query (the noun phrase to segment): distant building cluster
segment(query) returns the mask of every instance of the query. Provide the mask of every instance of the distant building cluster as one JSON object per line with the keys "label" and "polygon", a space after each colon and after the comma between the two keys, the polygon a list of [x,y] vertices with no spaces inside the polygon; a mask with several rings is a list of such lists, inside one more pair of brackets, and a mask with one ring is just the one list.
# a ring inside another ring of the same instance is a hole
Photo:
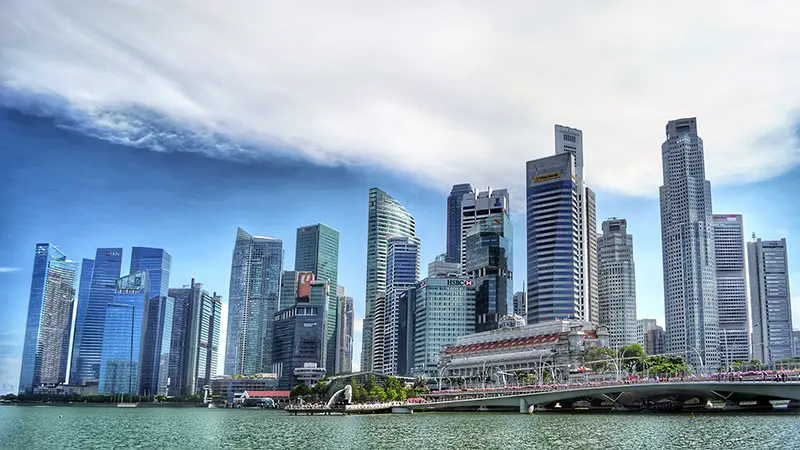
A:
{"label": "distant building cluster", "polygon": [[[617,349],[638,342],[648,354],[682,355],[696,370],[714,369],[751,359],[772,363],[798,354],[797,331],[793,331],[786,240],[745,240],[742,214],[713,214],[710,182],[706,179],[703,146],[694,117],[668,121],[662,148],[663,184],[660,189],[665,325],[660,327],[653,319],[637,319],[634,247],[628,219],[612,217],[597,226],[595,193],[585,184],[583,131],[556,124],[554,154],[526,162],[526,268],[522,291],[514,292],[513,255],[514,246],[509,193],[506,189],[477,190],[468,183],[454,185],[447,199],[446,251],[428,264],[427,277],[421,277],[420,243],[414,217],[400,202],[379,188],[369,189],[365,305],[360,362],[362,371],[398,376],[484,376],[486,358],[504,361],[500,372],[530,366],[540,353],[577,371],[577,353],[597,345]],[[94,386],[102,393],[189,395],[205,390],[221,363],[227,376],[273,373],[275,383],[248,385],[250,389],[284,389],[353,370],[354,301],[338,283],[339,231],[321,223],[297,228],[294,268],[287,271],[282,240],[237,230],[231,266],[225,355],[219,355],[221,297],[207,292],[194,280],[181,288],[169,288],[171,257],[164,249],[133,247],[129,274],[121,274],[122,248],[98,248],[95,258],[73,263],[51,243],[36,244],[19,392],[50,386]]]}

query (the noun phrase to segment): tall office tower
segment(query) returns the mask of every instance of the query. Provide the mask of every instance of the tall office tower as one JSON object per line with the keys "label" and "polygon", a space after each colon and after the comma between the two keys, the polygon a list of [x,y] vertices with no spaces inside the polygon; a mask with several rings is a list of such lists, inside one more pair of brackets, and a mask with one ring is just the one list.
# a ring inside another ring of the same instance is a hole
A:
{"label": "tall office tower", "polygon": [[447,216],[446,251],[444,261],[451,263],[461,263],[462,216],[462,202],[464,194],[470,194],[474,195],[474,191],[470,183],[452,185],[451,192],[447,199]]}
{"label": "tall office tower", "polygon": [[19,387],[19,394],[32,394],[34,388],[43,385],[56,385],[66,382],[75,290],[75,283],[78,264],[68,260],[65,254],[54,245],[47,243],[38,243],[35,250],[34,264],[28,310]]}
{"label": "tall office tower", "polygon": [[467,271],[466,265],[467,255],[466,238],[469,231],[475,224],[483,221],[492,215],[499,214],[509,214],[509,195],[507,189],[502,189],[492,190],[488,187],[487,191],[477,192],[472,192],[465,194],[462,199],[461,220],[461,237],[460,241],[461,257],[460,261],[461,267],[461,275],[466,277]]}
{"label": "tall office tower", "polygon": [[597,323],[598,317],[597,252],[596,241],[597,237],[596,222],[596,201],[594,192],[585,186],[583,143],[581,130],[555,124],[555,154],[569,154],[573,156],[574,178],[575,188],[577,192],[578,217],[578,226],[580,234],[580,245],[578,249],[578,264],[580,268],[580,276],[579,293],[583,299],[584,320],[591,321]]}
{"label": "tall office tower", "polygon": [[337,336],[337,356],[335,373],[347,373],[352,372],[353,327],[354,313],[353,297],[346,297],[343,286],[337,286],[337,300],[339,303],[338,311],[337,328],[339,332]]}
{"label": "tall office tower", "polygon": [[457,338],[475,332],[475,290],[470,279],[462,277],[430,277],[420,281],[415,289],[413,330],[414,334],[414,366],[412,370],[415,375],[433,377],[438,375],[439,357],[443,346],[455,344]]}
{"label": "tall office tower", "polygon": [[279,309],[284,309],[293,306],[296,301],[297,285],[297,271],[283,271],[281,281],[280,296]]}
{"label": "tall office tower", "polygon": [[610,336],[609,344],[611,348],[617,349],[623,346],[638,343],[637,330],[636,294],[635,281],[635,268],[633,246],[633,236],[627,233],[627,219],[610,218],[602,223],[602,235],[598,238],[599,298],[599,324],[607,326]]}
{"label": "tall office tower", "polygon": [[763,362],[779,361],[793,355],[791,296],[786,244],[786,239],[767,241],[753,238],[754,242],[747,242],[748,265],[750,281],[750,294],[752,317],[753,358]]}
{"label": "tall office tower", "polygon": [[416,287],[401,293],[398,297],[398,308],[397,359],[396,375],[400,376],[409,376],[414,366],[414,349],[415,323],[414,319],[416,303]]}
{"label": "tall office tower", "polygon": [[580,228],[579,192],[576,186],[575,168],[572,155],[568,152],[527,162],[526,166],[527,238],[527,299],[528,303],[527,324],[533,324],[567,318],[587,321],[590,315],[583,294],[582,266],[579,256],[582,239]]}
{"label": "tall office tower", "polygon": [[380,373],[384,372],[383,360],[380,356],[384,354],[385,350],[386,326],[387,318],[387,309],[386,294],[378,296],[374,303],[373,316],[372,339],[372,357],[370,363],[370,371]]}
{"label": "tall office tower", "polygon": [[731,363],[737,361],[749,361],[751,353],[750,346],[750,326],[748,318],[747,285],[745,246],[742,216],[737,214],[716,214],[712,216],[714,234],[719,328],[720,358],[725,367],[731,367]]}
{"label": "tall office tower", "polygon": [[697,123],[695,117],[669,121],[666,127],[666,139],[662,146],[662,160],[664,185],[660,187],[660,194],[666,333],[665,352],[684,354],[688,364],[696,368],[718,368],[720,363],[719,352],[718,317],[712,213],[711,184],[705,179],[703,142],[697,133]]}
{"label": "tall office tower", "polygon": [[76,384],[78,367],[77,354],[78,344],[82,339],[82,333],[84,328],[86,313],[88,305],[89,295],[94,265],[94,260],[85,258],[81,262],[80,279],[76,309],[76,313],[72,344],[70,371],[68,382],[71,384]]}
{"label": "tall office tower", "polygon": [[151,292],[147,270],[140,270],[118,279],[115,284],[114,298],[107,305],[105,315],[99,376],[98,392],[102,394],[139,394],[140,376],[146,312],[148,297]]}
{"label": "tall office tower", "polygon": [[367,267],[365,297],[365,315],[363,323],[361,362],[361,371],[372,371],[373,348],[372,341],[374,333],[373,326],[375,301],[380,296],[385,296],[386,286],[386,261],[388,250],[388,238],[393,237],[412,237],[419,246],[419,241],[415,234],[415,222],[413,217],[402,204],[383,191],[377,188],[372,188],[369,192],[367,259]]}
{"label": "tall office tower", "polygon": [[792,338],[794,349],[794,357],[799,357],[800,355],[800,330],[793,330],[792,333]]}
{"label": "tall office tower", "polygon": [[281,240],[273,237],[253,236],[238,227],[232,260],[225,362],[225,373],[229,375],[248,375],[267,372],[271,366],[273,318],[279,307],[280,284],[283,267],[283,248]]}
{"label": "tall office tower", "polygon": [[386,314],[384,328],[384,354],[375,356],[382,359],[383,373],[389,375],[398,375],[399,322],[400,323],[398,297],[404,292],[415,287],[418,280],[420,267],[419,258],[420,248],[414,239],[407,237],[393,237],[388,240],[386,295]]}
{"label": "tall office tower", "polygon": [[[296,238],[295,271],[310,272],[314,274],[317,281],[328,281],[331,290],[336,290],[338,278],[339,231],[321,223],[298,228]],[[328,347],[326,352],[328,359],[325,363],[326,370],[331,374],[336,373],[336,361],[338,337],[337,323],[338,319],[338,307],[339,303],[336,299],[335,292],[331,291],[329,295],[331,300],[328,304],[330,309],[327,313],[328,322],[326,326]]]}
{"label": "tall office tower", "polygon": [[[114,301],[117,281],[120,277],[123,252],[122,248],[98,248],[95,256],[83,319],[76,322],[75,340],[73,344],[73,362],[74,366],[71,370],[72,375],[69,382],[74,385],[83,384],[89,380],[98,380],[100,375],[100,368],[102,353],[105,322],[107,306]],[[79,303],[79,312],[81,307]]]}
{"label": "tall office tower", "polygon": [[201,392],[203,386],[211,383],[211,377],[216,376],[219,348],[222,300],[215,292],[211,295],[192,279],[191,284],[179,289],[169,289],[169,297],[174,298],[174,306],[171,341],[169,371],[170,384],[169,389],[170,395],[191,395]]}
{"label": "tall office tower", "polygon": [[461,267],[459,262],[447,262],[447,254],[440,254],[433,261],[428,264],[428,277],[437,276],[459,276],[461,272]]}
{"label": "tall office tower", "polygon": [[147,300],[144,322],[142,326],[143,332],[141,355],[141,372],[139,393],[147,395],[167,395],[169,383],[169,366],[170,362],[172,330],[174,310],[174,298],[165,296],[158,296]]}
{"label": "tall office tower", "polygon": [[517,315],[523,318],[527,318],[527,301],[526,292],[523,291],[519,291],[513,294],[513,314]]}
{"label": "tall office tower", "polygon": [[648,355],[659,355],[664,353],[664,332],[661,326],[657,325],[643,333],[643,344],[642,344],[644,352]]}
{"label": "tall office tower", "polygon": [[512,273],[513,263],[513,228],[508,214],[504,212],[493,214],[473,224],[465,235],[465,263],[466,275],[474,285],[475,295],[475,333],[498,329],[500,317],[506,315],[513,296],[513,277]]}
{"label": "tall office tower", "polygon": [[646,345],[644,341],[646,332],[655,328],[658,327],[656,319],[637,319],[636,343],[637,343],[643,346]]}
{"label": "tall office tower", "polygon": [[141,270],[147,270],[150,284],[150,289],[149,298],[162,296],[167,297],[169,288],[169,279],[171,267],[171,255],[164,250],[159,248],[139,247],[133,247],[131,257],[130,272],[135,272]]}

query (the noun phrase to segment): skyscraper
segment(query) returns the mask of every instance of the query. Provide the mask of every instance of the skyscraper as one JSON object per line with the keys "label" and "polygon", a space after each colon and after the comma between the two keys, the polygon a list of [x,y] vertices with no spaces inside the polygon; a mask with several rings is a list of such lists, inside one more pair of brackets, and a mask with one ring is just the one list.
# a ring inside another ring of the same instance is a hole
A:
{"label": "skyscraper", "polygon": [[688,363],[695,368],[718,368],[720,361],[719,357],[718,314],[711,192],[711,184],[705,177],[703,143],[697,132],[697,122],[694,117],[669,121],[666,126],[666,139],[662,146],[662,160],[664,185],[660,187],[660,198],[663,257],[666,335],[665,352],[684,354]]}
{"label": "skyscraper", "polygon": [[134,272],[147,269],[150,286],[149,299],[160,296],[167,297],[169,288],[169,281],[171,266],[171,255],[164,250],[159,248],[139,247],[133,247],[131,257],[130,271]]}
{"label": "skyscraper", "polygon": [[69,383],[76,384],[77,377],[78,362],[77,358],[79,345],[82,339],[82,335],[85,323],[94,266],[94,260],[84,258],[82,261],[80,275],[80,283],[78,293],[77,307],[72,344],[72,349],[69,380]]}
{"label": "skyscraper", "polygon": [[791,297],[786,243],[786,239],[767,241],[759,239],[747,243],[748,263],[750,282],[750,294],[752,317],[753,358],[765,362],[778,361],[793,356]]}
{"label": "skyscraper", "polygon": [[375,357],[383,359],[382,365],[384,374],[397,376],[399,351],[398,335],[400,322],[398,301],[400,294],[415,287],[418,280],[420,267],[419,258],[420,249],[415,239],[407,237],[393,237],[388,240],[386,295],[386,317],[384,329],[384,353]]}
{"label": "skyscraper", "polygon": [[239,227],[237,234],[232,260],[225,365],[225,373],[229,375],[239,374],[244,375],[267,372],[271,369],[273,318],[278,310],[281,278],[283,267],[283,249],[281,240],[274,237],[252,236]]}
{"label": "skyscraper", "polygon": [[744,234],[742,216],[737,214],[716,214],[712,216],[714,235],[718,309],[719,323],[720,358],[725,367],[731,367],[732,362],[750,360],[750,326],[748,318],[747,287]]}
{"label": "skyscraper", "polygon": [[397,363],[396,374],[399,376],[409,376],[414,367],[415,347],[415,319],[416,297],[416,286],[402,293],[398,297],[398,306]]}
{"label": "skyscraper", "polygon": [[100,363],[98,392],[102,394],[140,394],[141,365],[147,303],[151,291],[148,276],[148,271],[140,270],[118,279],[115,284],[114,298],[107,304],[106,311]]}
{"label": "skyscraper", "polygon": [[526,172],[527,202],[527,296],[528,305],[527,324],[532,324],[566,318],[586,321],[589,315],[582,293],[582,268],[579,256],[581,243],[579,198],[574,169],[573,156],[567,152],[527,162]]}
{"label": "skyscraper", "polygon": [[638,343],[637,334],[636,292],[635,281],[635,268],[633,248],[633,236],[627,233],[627,219],[610,218],[602,223],[602,235],[598,238],[599,298],[599,324],[607,326],[610,336],[609,344],[612,348],[617,349],[623,346]]}
{"label": "skyscraper", "polygon": [[440,254],[433,261],[428,264],[428,270],[427,277],[440,276],[459,276],[461,272],[461,266],[459,262],[447,262],[447,254]]}
{"label": "skyscraper", "polygon": [[463,267],[475,290],[475,333],[497,329],[501,317],[507,314],[509,306],[512,302],[513,292],[513,230],[508,213],[500,212],[488,216],[472,225],[465,235],[465,261]]}
{"label": "skyscraper", "polygon": [[169,372],[170,382],[170,395],[192,395],[201,391],[203,386],[211,383],[211,377],[216,376],[218,363],[222,304],[221,297],[215,293],[211,295],[202,289],[203,285],[192,279],[190,286],[179,289],[169,289],[169,296],[174,298],[174,308],[171,340]]}
{"label": "skyscraper", "polygon": [[141,371],[139,392],[146,395],[168,395],[169,371],[174,305],[174,298],[165,296],[155,296],[146,302],[141,352]]}
{"label": "skyscraper", "polygon": [[491,215],[504,213],[509,215],[509,195],[507,189],[500,189],[492,190],[488,187],[487,191],[477,192],[472,192],[465,194],[462,199],[461,216],[461,236],[460,240],[461,256],[460,260],[461,268],[461,275],[466,276],[467,272],[466,265],[467,253],[466,238],[469,231],[475,224],[483,221]]}
{"label": "skyscraper", "polygon": [[555,155],[566,154],[572,155],[574,174],[573,180],[577,195],[578,217],[578,225],[580,237],[580,243],[578,247],[578,259],[580,282],[578,286],[579,292],[583,302],[584,320],[591,321],[597,324],[598,318],[597,254],[596,207],[595,193],[585,185],[583,143],[581,130],[555,124]]}
{"label": "skyscraper", "polygon": [[[338,278],[339,231],[321,223],[303,227],[297,228],[295,260],[295,272],[310,272],[314,274],[316,280],[328,282],[332,289],[337,289]],[[328,345],[326,352],[328,357],[324,365],[329,374],[336,373],[336,362],[338,338],[337,324],[339,315],[335,292],[331,291],[329,295],[330,299],[328,303],[330,309],[327,313],[326,338]]]}
{"label": "skyscraper", "polygon": [[117,282],[121,274],[122,248],[98,248],[94,260],[84,318],[76,324],[75,341],[73,345],[73,360],[75,367],[71,371],[75,376],[70,378],[70,384],[82,384],[89,380],[98,380],[100,375],[100,366],[103,347],[103,340],[107,306],[114,301]]}
{"label": "skyscraper", "polygon": [[474,194],[473,188],[469,183],[453,185],[451,192],[447,199],[447,240],[446,245],[445,261],[451,263],[461,263],[461,245],[462,231],[461,227],[462,219],[462,202],[464,194]]}
{"label": "skyscraper", "polygon": [[76,274],[78,269],[78,264],[68,260],[65,254],[54,245],[47,243],[38,243],[36,247],[23,350],[19,387],[20,394],[32,394],[33,388],[43,385],[55,385],[66,382],[74,299]]}
{"label": "skyscraper", "polygon": [[284,309],[293,306],[296,301],[297,293],[297,271],[288,271],[284,270],[281,280],[280,299],[279,309]]}
{"label": "skyscraper", "polygon": [[386,286],[386,269],[388,246],[388,239],[393,236],[414,238],[418,246],[419,241],[415,234],[415,222],[413,216],[399,202],[383,191],[377,188],[372,188],[369,192],[367,259],[367,267],[365,297],[365,316],[363,324],[361,364],[361,371],[372,371],[373,345],[373,325],[375,300],[380,296],[385,296]]}
{"label": "skyscraper", "polygon": [[527,318],[527,297],[525,291],[519,291],[514,293],[513,300],[513,314],[517,315],[523,318]]}
{"label": "skyscraper", "polygon": [[335,373],[347,373],[352,372],[353,327],[354,311],[353,298],[346,296],[342,286],[338,286],[337,291],[337,300],[339,303],[337,329],[339,332],[337,336],[338,341],[337,348],[338,353]]}

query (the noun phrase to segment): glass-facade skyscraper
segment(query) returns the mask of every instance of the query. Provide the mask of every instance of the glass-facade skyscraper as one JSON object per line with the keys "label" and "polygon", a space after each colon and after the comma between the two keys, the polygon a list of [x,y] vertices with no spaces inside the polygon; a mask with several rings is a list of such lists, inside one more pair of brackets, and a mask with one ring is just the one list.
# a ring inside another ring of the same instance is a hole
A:
{"label": "glass-facade skyscraper", "polygon": [[[338,231],[322,223],[298,228],[296,236],[295,272],[310,272],[314,274],[316,280],[328,282],[332,289],[336,289],[338,281],[339,231]],[[334,292],[329,292],[331,300],[328,304],[326,331],[326,340],[328,347],[326,351],[327,359],[325,363],[326,370],[331,374],[336,372],[336,362],[338,342],[338,334],[337,323],[339,302],[335,301],[336,297]]]}
{"label": "glass-facade skyscraper", "polygon": [[714,214],[712,218],[714,231],[718,310],[719,322],[720,359],[725,368],[729,368],[734,361],[747,361],[751,360],[750,335],[745,245],[744,236],[743,219],[741,214]]}
{"label": "glass-facade skyscraper", "polygon": [[147,270],[150,283],[150,288],[149,299],[160,296],[167,297],[169,288],[169,281],[171,266],[171,255],[164,250],[159,248],[139,247],[132,247],[130,270],[131,273],[142,270]]}
{"label": "glass-facade skyscraper", "polygon": [[55,385],[66,381],[70,339],[75,291],[75,283],[78,264],[67,260],[66,255],[54,245],[47,243],[38,243],[36,247],[23,350],[19,387],[20,394],[32,394],[33,388],[43,385]]}
{"label": "glass-facade skyscraper", "polygon": [[475,332],[489,331],[498,328],[500,318],[507,314],[513,300],[513,228],[508,214],[504,212],[493,214],[474,224],[466,233],[466,259],[464,268],[475,288]]}
{"label": "glass-facade skyscraper", "polygon": [[405,207],[387,193],[377,188],[372,188],[369,192],[367,248],[367,264],[365,299],[365,316],[363,324],[361,364],[361,371],[372,371],[373,351],[373,331],[374,305],[377,298],[385,296],[386,286],[386,270],[388,247],[388,238],[395,236],[403,236],[416,238],[414,218]]}
{"label": "glass-facade skyscraper", "polygon": [[143,328],[143,336],[141,356],[141,366],[140,393],[147,395],[168,395],[169,370],[171,343],[174,308],[174,299],[166,296],[151,297],[147,302],[145,321]]}
{"label": "glass-facade skyscraper", "polygon": [[88,303],[94,266],[94,260],[84,258],[81,265],[79,290],[76,308],[77,308],[75,322],[73,339],[69,381],[72,384],[76,384],[78,363],[77,358],[77,352],[78,344],[82,339],[82,333],[84,328],[86,313],[88,307]]}
{"label": "glass-facade skyscraper", "polygon": [[384,354],[375,356],[383,358],[381,363],[384,375],[398,375],[398,368],[399,360],[402,356],[399,352],[399,330],[400,322],[399,299],[400,294],[415,287],[419,279],[420,263],[420,249],[416,239],[407,237],[393,237],[388,240],[387,268],[386,275],[386,309],[383,340]]}
{"label": "glass-facade skyscraper", "polygon": [[[98,248],[95,256],[83,320],[76,323],[75,340],[73,344],[73,361],[74,367],[71,371],[74,376],[70,380],[70,384],[82,384],[89,380],[98,380],[100,375],[100,369],[107,304],[114,302],[117,280],[120,278],[123,252],[122,248]],[[79,302],[78,310],[82,310]]]}
{"label": "glass-facade skyscraper", "polygon": [[104,330],[102,340],[98,392],[102,394],[139,394],[144,324],[150,288],[147,271],[142,270],[120,278],[116,281],[113,299],[107,304],[104,321]]}
{"label": "glass-facade skyscraper", "polygon": [[461,263],[462,214],[462,202],[464,194],[474,193],[472,186],[468,183],[453,185],[450,193],[447,199],[447,224],[445,261],[451,263]]}
{"label": "glass-facade skyscraper", "polygon": [[267,372],[271,370],[273,318],[278,309],[283,267],[283,245],[281,240],[273,237],[253,236],[238,228],[232,260],[225,365],[225,373],[229,375],[248,375]]}

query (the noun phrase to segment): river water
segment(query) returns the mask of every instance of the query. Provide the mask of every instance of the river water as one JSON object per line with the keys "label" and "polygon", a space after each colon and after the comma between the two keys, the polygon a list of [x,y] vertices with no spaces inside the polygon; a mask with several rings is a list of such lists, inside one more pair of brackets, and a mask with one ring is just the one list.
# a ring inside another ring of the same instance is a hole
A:
{"label": "river water", "polygon": [[489,413],[418,413],[410,415],[320,416],[290,416],[282,411],[268,410],[232,410],[196,408],[128,408],[50,406],[1,406],[0,411],[0,449],[121,449],[125,448],[186,449],[225,448],[260,449],[542,449],[552,450],[579,449],[631,450],[636,449],[800,449],[800,414],[787,413],[753,414],[689,414],[597,414],[539,413],[534,415]]}

